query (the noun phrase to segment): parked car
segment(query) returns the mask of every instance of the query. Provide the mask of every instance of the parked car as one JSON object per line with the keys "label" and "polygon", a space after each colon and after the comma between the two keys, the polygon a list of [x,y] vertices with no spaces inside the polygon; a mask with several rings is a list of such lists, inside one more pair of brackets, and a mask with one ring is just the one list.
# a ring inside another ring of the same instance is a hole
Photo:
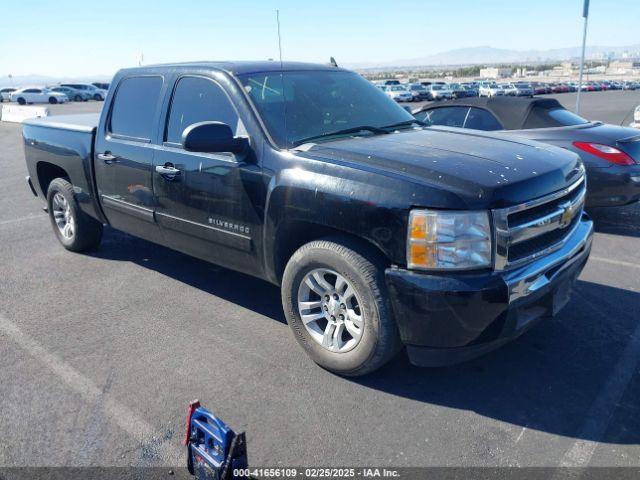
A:
{"label": "parked car", "polygon": [[410,102],[414,100],[412,93],[403,85],[387,85],[384,91],[389,97],[397,102]]}
{"label": "parked car", "polygon": [[37,103],[47,103],[51,104],[64,103],[68,102],[68,97],[63,93],[51,91],[45,88],[39,87],[26,87],[18,89],[11,93],[10,100],[18,103],[22,105]]}
{"label": "parked car", "polygon": [[68,83],[62,83],[61,86],[70,87],[79,90],[84,91],[90,94],[92,99],[99,101],[104,101],[107,94],[107,90],[100,89],[91,84],[76,83],[72,84]]}
{"label": "parked car", "polygon": [[533,82],[532,86],[534,90],[534,95],[540,95],[547,94],[551,93],[551,88],[546,85],[546,84],[539,82]]}
{"label": "parked car", "polygon": [[442,100],[447,100],[453,98],[453,92],[444,85],[440,83],[435,83],[427,86],[428,95],[428,99],[433,101]]}
{"label": "parked car", "polygon": [[468,95],[466,89],[459,83],[450,83],[446,86],[451,92],[453,98],[466,98]]}
{"label": "parked car", "polygon": [[74,89],[70,87],[58,86],[51,86],[47,87],[50,91],[62,93],[66,95],[69,100],[77,101],[86,101],[92,98],[91,94],[89,92],[80,90]]}
{"label": "parked car", "polygon": [[428,99],[428,92],[425,86],[419,83],[415,83],[408,85],[408,89],[412,95],[412,101],[423,101]]}
{"label": "parked car", "polygon": [[640,105],[635,108],[634,113],[634,117],[633,121],[630,125],[630,127],[638,129],[640,129]]}
{"label": "parked car", "polygon": [[498,86],[503,90],[503,91],[505,95],[510,96],[516,96],[517,92],[517,89],[512,85],[514,84],[502,84]]}
{"label": "parked car", "polygon": [[0,102],[7,102],[11,101],[10,97],[12,92],[16,91],[16,88],[12,87],[5,87],[0,89]]}
{"label": "parked car", "polygon": [[103,224],[280,286],[285,316],[294,336],[312,359],[330,371],[351,376],[366,374],[387,362],[404,345],[413,364],[434,366],[467,360],[516,338],[537,322],[556,314],[568,301],[572,285],[588,259],[594,223],[581,211],[586,179],[577,154],[534,142],[497,139],[489,133],[424,129],[413,117],[358,74],[334,67],[286,62],[223,62],[175,64],[126,69],[117,73],[101,114],[26,120],[22,126],[29,187],[46,204],[54,234],[65,249],[78,252],[99,247]]}
{"label": "parked car", "polygon": [[462,85],[467,93],[466,97],[477,97],[479,94],[479,89],[478,85],[474,82],[467,82],[462,84]]}
{"label": "parked car", "polygon": [[430,125],[441,125],[490,131],[504,130],[506,134],[540,141],[572,151],[580,155],[586,168],[589,180],[587,206],[617,206],[629,204],[640,200],[640,136],[637,131],[630,128],[588,121],[567,110],[555,99],[492,98],[488,99],[472,99],[451,102],[445,106],[426,106],[414,114],[416,118]]}
{"label": "parked car", "polygon": [[92,85],[99,89],[106,90],[108,90],[110,85],[109,83],[101,82],[93,82]]}
{"label": "parked car", "polygon": [[384,80],[383,83],[383,85],[387,86],[394,85],[401,85],[401,82],[398,80]]}
{"label": "parked car", "polygon": [[560,83],[552,83],[548,84],[551,89],[551,93],[566,93],[569,91],[568,87]]}
{"label": "parked car", "polygon": [[515,89],[515,95],[513,96],[524,97],[531,97],[534,95],[534,91],[531,85],[530,84],[522,83],[514,83],[513,86]]}
{"label": "parked car", "polygon": [[487,97],[504,96],[505,92],[498,84],[494,83],[481,83],[479,90],[479,97]]}

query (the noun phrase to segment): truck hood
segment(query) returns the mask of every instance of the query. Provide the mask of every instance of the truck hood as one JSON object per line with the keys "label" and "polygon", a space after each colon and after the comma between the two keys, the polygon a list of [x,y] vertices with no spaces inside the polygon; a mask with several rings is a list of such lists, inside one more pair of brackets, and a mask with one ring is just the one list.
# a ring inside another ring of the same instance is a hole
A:
{"label": "truck hood", "polygon": [[353,137],[302,146],[302,155],[321,160],[344,164],[386,175],[401,176],[412,182],[419,183],[457,195],[468,208],[500,208],[524,202],[561,189],[575,181],[582,168],[578,155],[556,147],[522,139],[506,139],[490,133],[443,127],[406,130],[391,134],[366,137]]}

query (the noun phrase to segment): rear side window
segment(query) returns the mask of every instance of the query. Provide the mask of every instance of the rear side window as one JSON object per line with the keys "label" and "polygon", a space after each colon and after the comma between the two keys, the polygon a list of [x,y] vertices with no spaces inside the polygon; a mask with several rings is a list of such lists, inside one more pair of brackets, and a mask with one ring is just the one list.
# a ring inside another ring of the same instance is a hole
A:
{"label": "rear side window", "polygon": [[212,80],[200,77],[182,77],[177,84],[173,96],[165,137],[165,142],[179,144],[184,130],[192,124],[205,121],[218,121],[229,125],[232,131],[236,134],[239,126],[239,118],[230,100],[220,86]]}
{"label": "rear side window", "polygon": [[553,108],[551,109],[535,106],[531,109],[523,128],[527,129],[538,128],[558,127],[567,126],[579,125],[588,123],[589,121],[563,108]]}
{"label": "rear side window", "polygon": [[477,108],[471,108],[465,122],[464,127],[467,128],[488,131],[501,130],[503,127],[495,117],[489,112],[483,109]]}
{"label": "rear side window", "polygon": [[163,81],[162,77],[156,76],[132,77],[125,79],[119,84],[114,101],[111,115],[110,130],[112,134],[148,141],[151,139],[155,127],[154,122],[155,113],[157,108]]}
{"label": "rear side window", "polygon": [[438,125],[463,128],[467,113],[469,109],[468,107],[443,107],[426,111],[423,118],[419,118],[419,113],[416,117],[429,125]]}

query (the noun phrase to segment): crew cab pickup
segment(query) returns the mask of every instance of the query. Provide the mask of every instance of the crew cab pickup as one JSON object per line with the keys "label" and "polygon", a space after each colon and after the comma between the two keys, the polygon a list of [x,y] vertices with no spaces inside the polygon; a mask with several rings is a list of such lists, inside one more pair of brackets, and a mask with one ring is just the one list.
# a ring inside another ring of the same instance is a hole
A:
{"label": "crew cab pickup", "polygon": [[553,316],[567,303],[571,288],[590,254],[593,224],[583,211],[586,183],[584,169],[576,153],[531,141],[495,137],[490,132],[445,131],[427,128],[360,75],[336,67],[297,63],[261,62],[165,64],[118,71],[100,115],[56,116],[24,122],[23,133],[30,190],[44,201],[57,239],[71,252],[97,248],[105,225],[205,260],[258,277],[281,287],[284,313],[296,339],[317,364],[343,375],[360,375],[377,369],[404,347],[415,365],[438,366],[470,359],[515,338],[543,318]]}

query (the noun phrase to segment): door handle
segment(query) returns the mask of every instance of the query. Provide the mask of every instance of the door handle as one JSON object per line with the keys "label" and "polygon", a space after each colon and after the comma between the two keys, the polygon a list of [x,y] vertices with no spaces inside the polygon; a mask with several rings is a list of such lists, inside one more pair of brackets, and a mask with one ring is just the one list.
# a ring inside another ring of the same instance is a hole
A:
{"label": "door handle", "polygon": [[180,174],[180,170],[176,168],[169,164],[164,164],[166,165],[159,165],[155,167],[156,172],[160,174],[160,175],[164,175],[173,177]]}
{"label": "door handle", "polygon": [[118,161],[118,157],[113,155],[109,152],[106,152],[102,153],[98,153],[97,156],[98,159],[103,161],[106,164],[110,164],[114,163]]}

